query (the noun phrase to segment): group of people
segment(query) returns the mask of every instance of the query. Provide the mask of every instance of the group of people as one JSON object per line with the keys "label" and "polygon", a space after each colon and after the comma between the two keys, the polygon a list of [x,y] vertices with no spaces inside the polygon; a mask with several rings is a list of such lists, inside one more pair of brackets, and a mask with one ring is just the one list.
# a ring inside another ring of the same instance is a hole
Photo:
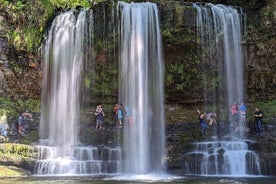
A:
{"label": "group of people", "polygon": [[[248,128],[244,125],[246,122],[246,107],[244,103],[240,103],[242,104],[233,104],[231,107],[231,120],[236,126],[235,131],[237,132],[244,131],[249,132],[249,128]],[[212,124],[217,124],[216,121],[216,114],[214,113],[204,113],[199,111],[201,110],[197,110],[198,115],[199,117],[199,121],[201,128],[201,134],[204,138],[205,136],[205,132],[208,127],[214,125]],[[255,118],[254,129],[256,133],[257,134],[261,134],[261,133],[263,129],[262,120],[263,114],[260,110],[259,107],[255,107],[254,118]]]}
{"label": "group of people", "polygon": [[[249,128],[245,127],[246,119],[246,107],[244,103],[239,104],[235,104],[235,102],[231,107],[232,122],[237,126],[236,130],[241,130],[241,129],[246,131],[249,132]],[[255,133],[259,134],[261,133],[263,128],[262,127],[262,119],[263,115],[259,108],[260,107],[255,107],[254,117],[255,119],[254,127]]]}
{"label": "group of people", "polygon": [[29,133],[30,131],[30,123],[33,119],[32,120],[33,115],[27,110],[25,111],[20,113],[18,118],[17,121],[14,122],[14,125],[13,123],[11,128],[8,123],[4,122],[1,122],[0,125],[0,135],[7,137],[9,132],[10,135],[17,135],[18,137],[21,135],[25,135]]}
{"label": "group of people", "polygon": [[246,107],[244,103],[236,104],[238,103],[233,103],[231,107],[231,121],[237,124],[240,123],[238,122],[245,123],[246,121]]}
{"label": "group of people", "polygon": [[[124,114],[122,106],[120,104],[116,103],[113,109],[114,118],[115,124],[121,127],[123,126],[123,122]],[[104,120],[105,114],[101,105],[98,105],[95,112],[96,120],[96,129],[102,129],[102,125]],[[129,118],[130,111],[126,109],[126,114]]]}
{"label": "group of people", "polygon": [[[235,131],[239,132],[241,131],[245,131],[249,132],[249,128],[247,128],[244,124],[246,121],[246,107],[244,103],[238,104],[234,103],[231,107],[231,120],[236,126]],[[131,125],[133,122],[131,109],[127,106],[124,111],[123,108],[120,104],[116,103],[113,109],[114,119],[115,125],[122,127],[123,125],[123,119],[127,119],[125,120]],[[198,115],[201,128],[201,134],[204,138],[205,137],[205,133],[207,128],[213,125],[217,125],[216,117],[217,117],[216,113],[210,112],[206,113],[204,112],[200,112],[200,110],[197,110]],[[254,128],[256,133],[259,134],[262,132],[262,117],[263,115],[261,111],[256,106],[254,114],[255,119]],[[101,105],[98,105],[95,112],[96,120],[96,129],[102,129],[102,125],[104,120],[105,114]],[[21,116],[20,115],[19,122],[22,122],[20,120]],[[22,127],[22,126],[21,123],[19,123],[21,126],[18,127]],[[125,115],[126,117],[123,116]]]}
{"label": "group of people", "polygon": [[245,125],[246,121],[246,107],[244,103],[243,102],[239,104],[235,103],[233,103],[231,107],[231,117],[230,121],[232,122],[234,127],[234,131],[239,134],[244,132],[248,133],[250,129]]}

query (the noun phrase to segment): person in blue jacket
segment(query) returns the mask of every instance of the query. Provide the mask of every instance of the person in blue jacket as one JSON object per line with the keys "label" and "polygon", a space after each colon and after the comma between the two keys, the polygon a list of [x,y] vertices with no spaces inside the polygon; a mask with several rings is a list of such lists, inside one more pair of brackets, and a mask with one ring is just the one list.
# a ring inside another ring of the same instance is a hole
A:
{"label": "person in blue jacket", "polygon": [[123,112],[122,107],[123,106],[119,105],[118,112],[118,120],[119,126],[122,126]]}

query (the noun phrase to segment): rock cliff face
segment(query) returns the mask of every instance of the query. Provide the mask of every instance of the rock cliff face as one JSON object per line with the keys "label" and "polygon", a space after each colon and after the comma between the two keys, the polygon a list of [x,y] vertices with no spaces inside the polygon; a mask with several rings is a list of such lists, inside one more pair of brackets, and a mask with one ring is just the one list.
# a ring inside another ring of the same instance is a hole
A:
{"label": "rock cliff face", "polygon": [[1,96],[15,99],[34,98],[40,98],[42,74],[40,58],[40,44],[42,37],[42,32],[47,25],[47,21],[51,14],[51,8],[39,1],[17,2],[17,3],[5,1],[1,1],[0,6],[0,80],[0,92]]}
{"label": "rock cliff face", "polygon": [[[196,51],[197,47],[195,31],[195,19],[196,13],[189,2],[177,1],[179,2],[164,2],[158,4],[160,10],[161,28],[163,41],[165,64],[165,90],[167,103],[197,103],[202,101],[202,86],[198,85],[198,81],[202,79],[199,59]],[[275,88],[276,84],[275,67],[275,2],[271,0],[266,0],[256,2],[238,1],[210,1],[216,3],[221,3],[243,7],[244,11],[247,15],[247,35],[244,41],[244,50],[246,54],[245,64],[246,68],[246,74],[244,79],[247,92],[247,101],[261,100],[262,101],[275,100]],[[19,41],[15,38],[11,39],[10,35],[8,30],[12,29],[16,30],[21,29],[18,33],[22,38],[23,33],[22,29],[28,26],[27,14],[32,10],[27,8],[20,10],[22,11],[26,10],[22,16],[17,19],[9,14],[4,10],[5,6],[0,6],[0,19],[2,23],[0,29],[0,92],[3,97],[24,98],[40,98],[41,88],[43,59],[37,46],[28,51],[27,46],[21,46]],[[106,24],[96,28],[95,33],[98,38],[95,55],[97,70],[105,70],[106,68],[100,65],[116,65],[116,57],[109,57],[112,55],[117,55],[116,48],[105,49],[111,45],[109,38],[112,34],[112,30],[115,26],[110,23],[116,24],[116,20],[110,20],[114,14],[113,6],[109,4],[97,5],[93,8],[95,12],[95,23],[104,21]],[[116,85],[109,90],[106,95],[112,96],[116,95],[118,90]],[[43,18],[42,20],[36,19],[32,21],[38,21],[37,25],[42,25],[47,26],[47,19]],[[45,17],[49,17],[45,11],[39,9],[36,11]],[[116,71],[112,77],[116,77]],[[102,12],[106,12],[104,16]]]}
{"label": "rock cliff face", "polygon": [[247,58],[246,62],[248,77],[248,90],[249,100],[270,100],[275,99],[276,93],[275,86],[276,88],[276,75],[275,71],[276,67],[275,63],[276,59],[275,55],[276,53],[276,37],[275,39],[276,31],[276,1],[267,1],[267,5],[261,8],[254,14],[254,12],[248,12],[248,31],[246,43],[247,49]]}

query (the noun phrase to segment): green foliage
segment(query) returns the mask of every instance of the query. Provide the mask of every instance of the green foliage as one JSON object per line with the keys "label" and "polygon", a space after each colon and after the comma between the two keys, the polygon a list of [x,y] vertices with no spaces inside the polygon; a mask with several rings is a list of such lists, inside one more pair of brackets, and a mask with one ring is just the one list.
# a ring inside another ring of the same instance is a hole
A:
{"label": "green foliage", "polygon": [[175,84],[175,89],[178,90],[183,90],[185,86],[187,86],[188,85],[185,80],[186,77],[184,73],[184,64],[182,63],[180,64],[170,64],[166,66],[168,73],[168,75],[166,75],[165,82],[170,85]]}
{"label": "green foliage", "polygon": [[24,1],[11,1],[1,0],[0,10],[2,14],[5,19],[4,24],[5,28],[7,31],[7,35],[6,35],[9,39],[10,44],[16,49],[19,50],[33,51],[34,49],[39,47],[41,42],[42,37],[47,21],[52,17],[53,13],[53,8],[50,2],[46,0],[34,1],[36,0]]}
{"label": "green foliage", "polygon": [[273,12],[271,11],[265,11],[264,14],[264,16],[268,18],[272,18],[273,16]]}
{"label": "green foliage", "polygon": [[15,45],[19,45],[21,42],[21,38],[19,33],[15,30],[10,30],[10,37],[12,41],[13,39],[13,44]]}
{"label": "green foliage", "polygon": [[26,45],[27,49],[28,50],[32,50],[33,47],[36,47],[40,45],[40,41],[41,31],[42,28],[39,29],[41,30],[37,30],[34,26],[30,26],[26,27],[23,31],[23,37],[24,35],[23,39],[25,40],[23,40]]}
{"label": "green foliage", "polygon": [[23,161],[28,158],[33,158],[36,151],[37,150],[33,147],[28,145],[22,144],[13,144],[8,143],[4,144],[1,144],[0,149],[0,158],[4,159],[2,160],[7,160],[12,162],[13,161],[19,161],[18,158],[22,160],[20,161]]}
{"label": "green foliage", "polygon": [[0,176],[1,178],[5,177],[9,177],[22,176],[22,173],[19,171],[13,168],[8,167],[4,166],[0,166]]}
{"label": "green foliage", "polygon": [[0,115],[6,115],[8,119],[15,119],[18,117],[19,113],[25,111],[25,110],[29,110],[31,112],[40,112],[40,100],[36,99],[28,99],[24,101],[25,100],[19,100],[15,101],[11,99],[0,98]]}
{"label": "green foliage", "polygon": [[249,24],[247,28],[250,30],[255,30],[256,29],[254,25],[252,24],[250,24],[250,26]]}
{"label": "green foliage", "polygon": [[38,139],[39,141],[39,131],[32,131],[27,135],[29,136],[21,136],[20,141],[21,144],[25,144],[29,145],[37,141]]}
{"label": "green foliage", "polygon": [[48,2],[50,1],[46,0],[40,0],[43,5],[44,9],[45,10],[47,15],[50,17],[52,16],[54,9],[52,4]]}
{"label": "green foliage", "polygon": [[22,1],[17,1],[15,4],[15,9],[19,11],[23,9],[25,7],[25,3],[24,5]]}
{"label": "green foliage", "polygon": [[14,72],[19,73],[21,73],[23,70],[21,66],[17,63],[15,64],[14,64],[12,68]]}
{"label": "green foliage", "polygon": [[198,63],[197,59],[195,62],[194,60],[187,55],[184,61],[172,63],[166,63],[166,69],[165,82],[166,86],[172,86],[173,88],[174,89],[179,91],[183,90],[188,87],[191,87],[194,80],[199,77],[199,73],[200,74],[196,66]]}
{"label": "green foliage", "polygon": [[[275,118],[276,106],[276,101],[274,100],[275,101],[263,102],[257,102],[254,104],[254,108],[253,105],[251,109],[254,110],[255,106],[259,107],[259,108],[263,113],[263,115],[264,121],[269,122],[274,118]],[[253,112],[252,113],[253,115]]]}
{"label": "green foliage", "polygon": [[113,88],[112,81],[113,81],[113,77],[112,70],[111,71],[107,63],[98,63],[96,67],[96,71],[98,71],[96,76],[95,77],[96,93],[96,94],[100,94],[104,96],[109,95],[111,95],[111,92]]}
{"label": "green foliage", "polygon": [[167,29],[164,29],[162,32],[162,36],[170,38],[174,35],[171,34],[171,31]]}
{"label": "green foliage", "polygon": [[[69,8],[74,8],[78,6],[85,7],[87,8],[91,5],[89,4],[95,2],[95,1],[91,0],[49,0],[52,4],[54,6],[58,8],[64,8],[62,9]],[[98,2],[97,0],[96,3],[97,2]]]}
{"label": "green foliage", "polygon": [[90,88],[91,86],[91,79],[87,77],[86,76],[84,80],[85,82],[85,86],[86,88]]}
{"label": "green foliage", "polygon": [[206,70],[208,71],[201,72],[201,74],[202,82],[206,84],[204,85],[208,85],[208,88],[204,90],[207,90],[211,92],[216,90],[218,88],[219,84],[219,80],[220,80],[217,73],[210,71],[212,70]]}
{"label": "green foliage", "polygon": [[9,2],[9,0],[0,0],[0,2],[3,6],[7,6]]}

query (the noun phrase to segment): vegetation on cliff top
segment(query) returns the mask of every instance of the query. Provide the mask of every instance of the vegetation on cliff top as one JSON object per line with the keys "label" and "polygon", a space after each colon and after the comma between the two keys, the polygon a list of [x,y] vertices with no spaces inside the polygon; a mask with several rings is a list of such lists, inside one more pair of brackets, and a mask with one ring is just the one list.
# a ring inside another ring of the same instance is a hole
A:
{"label": "vegetation on cliff top", "polygon": [[33,51],[40,46],[42,35],[45,29],[46,23],[51,17],[54,11],[53,7],[47,0],[31,1],[18,1],[0,0],[0,7],[1,17],[7,21],[2,21],[6,31],[6,35],[12,47],[19,51],[23,50],[28,51]]}
{"label": "vegetation on cliff top", "polygon": [[47,29],[47,23],[50,22],[53,17],[55,9],[60,9],[75,8],[79,6],[84,7],[90,7],[94,3],[103,1],[101,0],[91,0],[93,1],[85,0],[20,0],[16,1],[4,0],[0,0],[0,15],[5,21],[0,22],[4,24],[2,26],[6,28],[5,30],[7,31],[5,36],[7,37],[12,48],[14,48],[18,51],[23,51],[34,52],[40,47],[45,29]]}

